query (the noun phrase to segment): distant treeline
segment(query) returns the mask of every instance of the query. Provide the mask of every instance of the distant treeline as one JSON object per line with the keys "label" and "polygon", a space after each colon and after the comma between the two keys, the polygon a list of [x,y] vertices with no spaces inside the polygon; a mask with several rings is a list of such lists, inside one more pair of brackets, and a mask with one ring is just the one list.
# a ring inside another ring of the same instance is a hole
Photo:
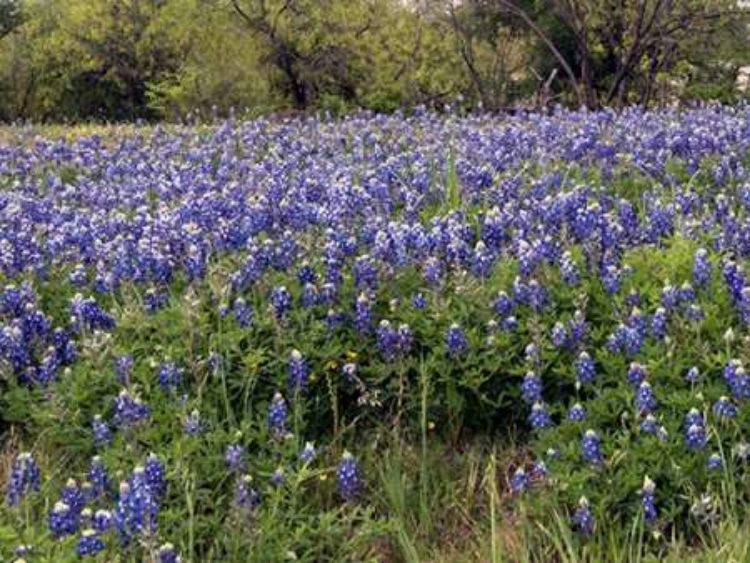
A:
{"label": "distant treeline", "polygon": [[0,0],[0,120],[50,121],[172,119],[192,113],[204,116],[228,113],[231,108],[254,115],[272,112],[320,110],[344,112],[357,107],[383,111],[419,105],[438,107],[459,104],[493,110],[515,107],[544,107],[559,103],[590,108],[709,99],[731,102],[746,96],[735,84],[739,69],[750,64],[749,9],[736,0],[387,0]]}

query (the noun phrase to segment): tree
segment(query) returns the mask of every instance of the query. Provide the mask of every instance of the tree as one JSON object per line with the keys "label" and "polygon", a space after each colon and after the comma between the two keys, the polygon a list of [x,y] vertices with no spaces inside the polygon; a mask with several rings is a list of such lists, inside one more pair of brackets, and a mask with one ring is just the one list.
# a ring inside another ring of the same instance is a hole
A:
{"label": "tree", "polygon": [[358,77],[354,75],[353,59],[355,50],[353,44],[371,30],[374,23],[370,7],[366,2],[330,0],[232,0],[233,8],[250,32],[263,41],[268,63],[278,70],[282,79],[282,88],[291,98],[296,109],[304,109],[310,106],[314,100],[324,93],[335,93],[350,101],[356,97],[355,83]]}
{"label": "tree", "polygon": [[1,40],[19,26],[23,21],[23,14],[21,2],[20,0],[0,0],[0,40]]}
{"label": "tree", "polygon": [[655,84],[659,75],[670,71],[681,58],[689,58],[688,45],[694,45],[696,40],[706,41],[748,15],[748,10],[737,4],[736,0],[540,0],[540,5],[552,11],[572,34],[575,44],[575,60],[571,62],[561,55],[560,51],[539,26],[531,9],[522,6],[519,0],[491,0],[502,10],[520,17],[559,62],[576,90],[580,101],[590,107],[613,104],[620,107],[632,99],[647,104],[652,98]]}
{"label": "tree", "polygon": [[506,107],[535,72],[531,65],[531,46],[523,31],[515,27],[497,11],[481,0],[469,0],[458,4],[449,0],[445,10],[452,29],[458,52],[464,64],[473,91],[485,109],[494,110]]}

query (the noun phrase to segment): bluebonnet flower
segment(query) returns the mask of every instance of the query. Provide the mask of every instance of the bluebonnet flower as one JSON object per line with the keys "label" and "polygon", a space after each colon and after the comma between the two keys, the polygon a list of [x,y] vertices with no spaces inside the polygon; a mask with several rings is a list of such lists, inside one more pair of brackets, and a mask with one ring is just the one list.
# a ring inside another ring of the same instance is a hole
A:
{"label": "bluebonnet flower", "polygon": [[739,413],[737,406],[733,404],[729,398],[725,396],[721,396],[716,402],[713,407],[713,411],[715,415],[719,418],[726,418],[724,419],[734,418]]}
{"label": "bluebonnet flower", "polygon": [[485,278],[489,276],[495,263],[495,257],[492,252],[489,251],[483,241],[478,241],[474,250],[474,260],[472,266],[472,272],[476,278]]}
{"label": "bluebonnet flower", "polygon": [[519,467],[516,470],[511,480],[511,487],[512,491],[516,494],[520,494],[526,492],[530,485],[530,481],[528,476],[523,468]]}
{"label": "bluebonnet flower", "polygon": [[365,254],[355,259],[353,266],[353,271],[355,286],[358,288],[365,288],[371,290],[375,290],[377,286],[377,279],[378,275],[375,263],[369,255]]}
{"label": "bluebonnet flower", "polygon": [[225,449],[225,461],[230,472],[239,473],[244,473],[246,466],[246,462],[244,458],[245,450],[240,444],[232,444]]}
{"label": "bluebonnet flower", "polygon": [[53,507],[49,514],[48,521],[49,528],[52,535],[55,539],[59,539],[65,536],[75,534],[78,530],[78,514],[68,505],[64,502],[58,501]]}
{"label": "bluebonnet flower", "polygon": [[588,429],[581,440],[581,447],[583,458],[589,465],[597,465],[602,463],[603,459],[603,455],[601,449],[601,440],[594,430]]}
{"label": "bluebonnet flower", "polygon": [[94,456],[91,461],[89,467],[86,477],[91,486],[91,493],[94,498],[98,498],[109,491],[109,480],[106,467],[99,456]]}
{"label": "bluebonnet flower", "polygon": [[584,408],[580,403],[575,403],[569,410],[568,415],[568,419],[575,422],[581,422],[586,420],[586,412]]}
{"label": "bluebonnet flower", "polygon": [[636,408],[640,413],[648,413],[653,411],[657,408],[658,404],[652,388],[648,381],[643,381],[639,386],[636,392],[635,402]]}
{"label": "bluebonnet flower", "polygon": [[656,311],[652,318],[651,327],[651,332],[654,338],[658,340],[663,340],[667,332],[667,313],[664,308],[660,307]]}
{"label": "bluebonnet flower", "polygon": [[272,435],[277,438],[283,437],[287,433],[286,425],[288,410],[286,402],[282,395],[276,392],[269,406],[267,417],[267,424]]}
{"label": "bluebonnet flower", "polygon": [[127,390],[123,389],[115,399],[113,420],[116,426],[121,427],[127,427],[134,426],[144,421],[150,417],[151,412],[148,406],[144,405],[138,396],[133,397]]}
{"label": "bluebonnet flower", "polygon": [[434,287],[441,284],[443,273],[439,260],[434,257],[429,257],[424,263],[424,278],[427,285]]}
{"label": "bluebonnet flower", "polygon": [[380,323],[377,330],[377,341],[378,347],[383,358],[387,361],[393,361],[399,354],[401,350],[402,340],[400,334],[391,326],[390,322],[384,319]]}
{"label": "bluebonnet flower", "polygon": [[685,379],[688,383],[692,384],[696,384],[700,381],[701,375],[699,370],[697,366],[693,366],[687,371],[685,375]]}
{"label": "bluebonnet flower", "polygon": [[680,291],[675,286],[671,285],[665,285],[662,291],[661,300],[662,306],[668,311],[673,310],[680,303],[681,295]]}
{"label": "bluebonnet flower", "polygon": [[182,559],[177,553],[173,544],[169,543],[165,543],[159,547],[158,552],[158,563],[181,563]]}
{"label": "bluebonnet flower", "polygon": [[39,491],[41,484],[40,472],[36,463],[31,454],[27,452],[23,452],[16,457],[12,465],[10,476],[8,480],[6,495],[6,501],[9,506],[16,506],[27,493],[31,491]]}
{"label": "bluebonnet flower", "polygon": [[285,471],[283,467],[278,467],[272,474],[270,480],[271,484],[276,487],[282,486],[286,481],[286,476]]}
{"label": "bluebonnet flower", "polygon": [[618,294],[621,288],[622,280],[621,272],[615,265],[608,265],[603,270],[601,274],[601,279],[606,292],[612,295]]}
{"label": "bluebonnet flower", "polygon": [[538,345],[537,347],[534,343],[530,343],[525,347],[524,352],[526,362],[535,366],[539,365],[541,361],[540,351]]}
{"label": "bluebonnet flower", "polygon": [[355,326],[357,331],[361,334],[368,334],[372,331],[373,317],[370,300],[366,294],[363,293],[359,295],[355,304]]}
{"label": "bluebonnet flower", "polygon": [[513,313],[515,306],[513,300],[508,296],[506,292],[500,291],[494,303],[494,309],[498,316],[505,318],[509,316]]}
{"label": "bluebonnet flower", "polygon": [[580,353],[575,363],[577,381],[581,385],[586,385],[592,383],[596,378],[596,367],[593,360],[586,351]]}
{"label": "bluebonnet flower", "polygon": [[315,458],[317,454],[314,445],[310,442],[306,442],[304,447],[300,455],[300,459],[307,464],[312,462]]}
{"label": "bluebonnet flower", "polygon": [[290,354],[290,357],[287,371],[288,375],[288,383],[289,389],[291,394],[304,390],[307,384],[309,370],[306,362],[302,355],[298,350],[294,349]]}
{"label": "bluebonnet flower", "polygon": [[413,334],[408,324],[403,323],[399,325],[397,334],[398,336],[398,345],[397,343],[399,354],[402,356],[407,356],[411,348],[413,341]]}
{"label": "bluebonnet flower", "polygon": [[704,287],[709,283],[711,275],[711,265],[708,257],[708,253],[706,249],[700,248],[702,249],[697,250],[694,256],[693,269],[693,281],[697,287]]}
{"label": "bluebonnet flower", "polygon": [[169,294],[166,292],[161,292],[154,288],[149,288],[144,294],[144,309],[148,315],[153,315],[166,306],[169,300]]}
{"label": "bluebonnet flower", "polygon": [[95,447],[103,448],[111,444],[112,437],[112,433],[109,427],[100,414],[96,414],[93,419],[92,428]]}
{"label": "bluebonnet flower", "polygon": [[518,305],[528,304],[530,301],[529,288],[527,284],[522,280],[520,276],[517,276],[513,283],[512,290],[513,302]]}
{"label": "bluebonnet flower", "polygon": [[76,551],[79,556],[82,557],[93,555],[105,550],[106,546],[95,530],[91,529],[87,529],[83,531],[76,545]]}
{"label": "bluebonnet flower", "polygon": [[273,288],[271,295],[271,303],[274,314],[277,320],[284,320],[292,307],[292,296],[286,288],[285,286],[278,286]]}
{"label": "bluebonnet flower", "polygon": [[632,362],[629,367],[627,374],[627,379],[630,384],[634,387],[639,387],[646,377],[646,370],[644,366],[636,362]]}
{"label": "bluebonnet flower", "polygon": [[733,397],[739,400],[750,398],[750,376],[748,376],[739,360],[730,360],[723,370],[723,377],[725,382],[729,388]]}
{"label": "bluebonnet flower", "polygon": [[[30,544],[20,544],[14,548],[14,553],[13,551],[15,557],[20,558],[26,557],[33,554],[34,550],[33,546]],[[14,563],[18,563],[17,561]]]}
{"label": "bluebonnet flower", "polygon": [[413,296],[412,300],[412,304],[415,309],[422,310],[426,309],[427,305],[427,301],[423,294],[418,293]]}
{"label": "bluebonnet flower", "polygon": [[522,385],[522,398],[526,403],[531,404],[542,400],[542,392],[543,386],[541,377],[537,374],[533,372],[528,372],[525,376]]}
{"label": "bluebonnet flower", "polygon": [[313,267],[308,263],[304,262],[300,267],[297,273],[297,279],[302,285],[310,283],[313,284],[317,281],[317,275]]}
{"label": "bluebonnet flower", "polygon": [[544,403],[540,402],[536,402],[531,408],[529,418],[529,422],[532,428],[537,429],[543,429],[552,426],[552,422],[546,407]]}
{"label": "bluebonnet flower", "polygon": [[576,310],[573,318],[570,324],[570,336],[571,344],[581,344],[585,338],[587,329],[587,325],[584,312],[580,310]]}
{"label": "bluebonnet flower", "polygon": [[196,409],[194,409],[186,416],[183,427],[185,433],[190,436],[195,436],[201,434],[203,431],[203,424],[201,419],[200,412]]}
{"label": "bluebonnet flower", "polygon": [[145,477],[149,488],[157,498],[157,499],[163,496],[166,491],[167,483],[165,469],[163,464],[156,454],[150,453],[147,458],[144,468]]}
{"label": "bluebonnet flower", "polygon": [[93,514],[92,521],[92,525],[95,531],[102,534],[107,532],[111,527],[113,522],[113,518],[112,514],[109,510],[99,509]]}
{"label": "bluebonnet flower", "polygon": [[570,252],[567,251],[563,253],[560,263],[560,271],[562,280],[569,286],[577,286],[580,280],[580,275]]}
{"label": "bluebonnet flower", "polygon": [[724,465],[722,457],[718,453],[714,453],[709,456],[706,462],[706,466],[708,470],[717,470],[722,469]]}
{"label": "bluebonnet flower", "polygon": [[693,425],[704,426],[704,419],[702,414],[696,408],[692,408],[688,413],[685,418],[685,427],[688,428]]}
{"label": "bluebonnet flower", "polygon": [[233,501],[235,506],[240,509],[245,508],[253,509],[260,505],[261,499],[260,495],[256,489],[252,487],[253,478],[249,475],[240,475],[236,480],[234,488],[234,497]]}
{"label": "bluebonnet flower", "polygon": [[637,308],[641,306],[641,295],[636,289],[632,289],[626,297],[626,305],[631,308]]}
{"label": "bluebonnet flower", "polygon": [[542,460],[537,460],[532,467],[532,477],[536,480],[540,480],[548,476],[549,472],[546,463]]}
{"label": "bluebonnet flower", "polygon": [[253,310],[242,297],[238,297],[234,302],[233,309],[233,315],[238,324],[243,328],[247,328],[252,324],[253,318]]}
{"label": "bluebonnet flower", "polygon": [[693,424],[688,426],[685,437],[686,446],[690,451],[704,450],[707,440],[705,427],[698,424]]}
{"label": "bluebonnet flower", "polygon": [[118,357],[115,362],[115,372],[120,383],[120,384],[125,385],[129,384],[130,375],[134,365],[134,361],[131,355],[126,354]]}
{"label": "bluebonnet flower", "polygon": [[156,530],[159,508],[158,502],[149,488],[143,467],[135,467],[132,480],[120,482],[119,495],[114,515],[114,522],[121,544],[128,545],[135,537],[152,535]]}
{"label": "bluebonnet flower", "polygon": [[357,497],[362,487],[362,479],[360,467],[350,452],[345,451],[339,464],[337,470],[337,487],[339,495],[346,501],[352,501]]}
{"label": "bluebonnet flower", "polygon": [[77,294],[71,301],[71,314],[74,319],[74,325],[83,326],[90,330],[111,330],[115,325],[114,321],[110,315],[103,310],[93,298],[84,298],[81,294]]}
{"label": "bluebonnet flower", "polygon": [[656,419],[653,415],[649,413],[642,419],[639,426],[642,431],[646,433],[656,435],[659,429],[658,424]]}
{"label": "bluebonnet flower", "polygon": [[535,313],[540,313],[545,309],[549,302],[547,293],[543,285],[533,278],[528,284],[528,288],[529,304]]}
{"label": "bluebonnet flower", "polygon": [[684,312],[686,317],[691,320],[695,321],[699,321],[703,319],[705,315],[704,314],[703,310],[700,305],[694,303],[685,308]]}
{"label": "bluebonnet flower", "polygon": [[175,388],[181,384],[183,377],[181,372],[173,362],[165,362],[159,367],[158,376],[159,384],[162,389],[166,391],[174,391]]}
{"label": "bluebonnet flower", "polygon": [[657,517],[657,510],[655,504],[655,491],[656,485],[647,475],[644,479],[644,483],[641,492],[641,504],[644,511],[644,519],[648,526],[653,526]]}
{"label": "bluebonnet flower", "polygon": [[308,308],[314,307],[316,305],[320,302],[320,295],[318,290],[316,286],[312,283],[305,283],[302,291],[301,300],[303,307]]}
{"label": "bluebonnet flower", "polygon": [[448,330],[446,337],[446,344],[448,351],[450,357],[455,358],[462,355],[466,350],[468,346],[468,342],[462,328],[457,323],[453,323]]}
{"label": "bluebonnet flower", "polygon": [[515,316],[511,316],[505,319],[504,319],[501,325],[503,331],[508,332],[514,332],[518,327],[518,322]]}
{"label": "bluebonnet flower", "polygon": [[679,300],[683,303],[689,303],[695,300],[696,296],[694,288],[688,282],[684,282],[681,286],[679,290]]}
{"label": "bluebonnet flower", "polygon": [[568,335],[564,324],[560,322],[556,322],[552,329],[551,339],[554,347],[559,348],[563,348],[567,346],[568,340]]}
{"label": "bluebonnet flower", "polygon": [[573,517],[573,528],[579,533],[584,536],[588,536],[592,534],[595,526],[595,519],[590,509],[588,501],[585,496],[580,498],[578,506],[575,511]]}

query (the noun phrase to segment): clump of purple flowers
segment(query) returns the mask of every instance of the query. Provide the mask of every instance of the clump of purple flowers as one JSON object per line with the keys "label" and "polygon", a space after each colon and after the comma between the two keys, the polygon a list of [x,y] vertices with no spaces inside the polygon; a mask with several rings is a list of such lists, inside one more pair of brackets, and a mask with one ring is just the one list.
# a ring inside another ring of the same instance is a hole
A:
{"label": "clump of purple flowers", "polygon": [[598,465],[602,463],[604,458],[601,448],[601,441],[597,433],[593,429],[588,429],[581,440],[581,450],[584,461],[590,465]]}
{"label": "clump of purple flowers", "polygon": [[267,416],[267,422],[269,430],[274,437],[279,438],[283,437],[287,432],[286,424],[288,413],[287,403],[282,395],[277,392],[274,396],[269,406]]}
{"label": "clump of purple flowers", "polygon": [[468,347],[468,342],[465,334],[461,326],[455,323],[450,326],[446,336],[446,344],[450,358],[456,358],[462,355]]}
{"label": "clump of purple flowers", "polygon": [[655,503],[655,493],[656,485],[648,476],[644,478],[644,483],[641,490],[641,503],[644,513],[644,519],[648,526],[653,526],[657,517],[657,511]]}
{"label": "clump of purple flowers", "polygon": [[536,372],[528,372],[524,378],[522,385],[522,399],[529,404],[533,404],[542,400],[542,396],[543,386],[541,377]]}
{"label": "clump of purple flowers", "polygon": [[40,472],[36,463],[31,454],[26,452],[17,455],[12,465],[6,492],[6,501],[9,506],[16,506],[27,493],[31,491],[39,491],[41,484]]}
{"label": "clump of purple flowers", "polygon": [[575,364],[577,382],[582,386],[587,385],[595,381],[597,375],[595,363],[588,353],[584,351],[579,354]]}
{"label": "clump of purple flowers", "polygon": [[290,393],[294,394],[301,391],[306,387],[308,379],[309,369],[306,361],[298,350],[294,349],[290,354],[289,362],[287,370],[288,378],[288,384]]}
{"label": "clump of purple flowers", "polygon": [[336,472],[338,493],[345,501],[353,501],[359,494],[362,488],[362,482],[361,469],[352,454],[347,451],[343,455]]}
{"label": "clump of purple flowers", "polygon": [[114,404],[114,413],[113,420],[115,425],[119,427],[131,427],[143,422],[150,417],[151,411],[149,407],[142,403],[141,399],[137,396],[132,396],[128,390],[123,389],[116,398]]}
{"label": "clump of purple flowers", "polygon": [[582,496],[573,515],[573,526],[576,532],[584,536],[589,536],[594,532],[595,520],[593,514],[590,509],[588,500]]}

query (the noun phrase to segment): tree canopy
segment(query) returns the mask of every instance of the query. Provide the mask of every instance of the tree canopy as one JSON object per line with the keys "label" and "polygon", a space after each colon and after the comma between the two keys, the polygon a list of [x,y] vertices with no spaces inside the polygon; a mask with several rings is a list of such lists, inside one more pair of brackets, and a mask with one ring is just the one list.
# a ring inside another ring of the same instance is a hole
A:
{"label": "tree canopy", "polygon": [[255,115],[273,111],[345,110],[362,107],[385,112],[418,105],[464,104],[494,110],[520,106],[544,106],[555,103],[592,106],[663,103],[697,98],[730,101],[744,95],[733,87],[738,68],[750,64],[748,10],[731,0],[299,0],[0,0],[0,119],[69,120],[101,119],[116,120],[175,118],[191,113],[224,115],[233,109]]}

